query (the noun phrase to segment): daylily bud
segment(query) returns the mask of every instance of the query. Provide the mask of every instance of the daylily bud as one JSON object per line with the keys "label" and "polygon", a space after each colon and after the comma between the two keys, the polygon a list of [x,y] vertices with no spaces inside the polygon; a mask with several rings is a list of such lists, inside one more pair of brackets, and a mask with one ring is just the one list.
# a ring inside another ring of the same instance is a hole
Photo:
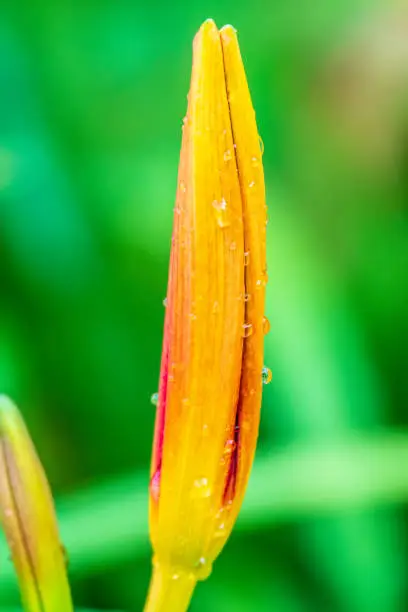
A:
{"label": "daylily bud", "polygon": [[73,608],[66,572],[64,555],[59,538],[53,500],[46,477],[20,413],[13,403],[4,396],[0,396],[0,516],[16,570],[24,607],[29,612],[72,612]]}
{"label": "daylily bud", "polygon": [[258,432],[262,387],[265,285],[266,281],[266,213],[262,153],[252,105],[235,31],[230,25],[218,30],[212,20],[204,23],[195,38],[193,48],[193,63],[187,115],[184,120],[169,275],[163,346],[150,486],[150,526],[155,568],[147,610],[181,610],[186,609],[197,579],[208,577],[213,562],[228,539],[242,502],[254,455]]}

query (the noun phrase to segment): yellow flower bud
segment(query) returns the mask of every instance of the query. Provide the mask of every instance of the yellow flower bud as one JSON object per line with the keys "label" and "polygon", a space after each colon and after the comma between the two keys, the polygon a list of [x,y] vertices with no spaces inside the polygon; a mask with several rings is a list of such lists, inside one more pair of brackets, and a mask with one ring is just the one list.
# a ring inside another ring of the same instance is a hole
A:
{"label": "yellow flower bud", "polygon": [[52,495],[43,469],[21,415],[15,405],[6,396],[0,396],[0,517],[16,570],[24,607],[29,612],[73,612],[69,586],[67,578],[64,555],[59,536]]}

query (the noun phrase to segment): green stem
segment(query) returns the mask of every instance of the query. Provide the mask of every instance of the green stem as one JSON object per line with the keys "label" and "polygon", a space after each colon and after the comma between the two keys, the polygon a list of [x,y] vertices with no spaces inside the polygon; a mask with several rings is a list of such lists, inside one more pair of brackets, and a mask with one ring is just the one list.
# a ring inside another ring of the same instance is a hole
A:
{"label": "green stem", "polygon": [[188,609],[193,592],[196,585],[197,579],[192,573],[182,572],[176,571],[171,568],[154,563],[153,570],[149,590],[144,612],[184,612]]}

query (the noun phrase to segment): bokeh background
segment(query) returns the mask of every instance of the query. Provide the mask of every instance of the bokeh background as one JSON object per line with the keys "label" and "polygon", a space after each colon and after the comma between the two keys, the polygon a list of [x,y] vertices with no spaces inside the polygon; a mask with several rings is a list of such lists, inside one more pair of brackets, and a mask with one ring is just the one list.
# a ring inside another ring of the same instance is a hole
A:
{"label": "bokeh background", "polygon": [[[55,494],[76,606],[102,610],[141,611],[151,570],[147,523],[147,488],[154,410],[149,397],[157,390],[168,260],[182,120],[185,112],[191,61],[191,40],[206,17],[237,26],[262,139],[269,205],[267,314],[273,327],[266,339],[266,364],[273,370],[273,382],[265,388],[259,450],[241,518],[209,581],[198,586],[191,612],[402,612],[408,609],[408,420],[407,407],[408,281],[408,14],[406,2],[370,0],[235,2],[228,0],[193,2],[88,1],[2,1],[0,13],[0,388],[20,405],[47,471]],[[0,609],[19,605],[14,575],[4,540],[0,540]]]}

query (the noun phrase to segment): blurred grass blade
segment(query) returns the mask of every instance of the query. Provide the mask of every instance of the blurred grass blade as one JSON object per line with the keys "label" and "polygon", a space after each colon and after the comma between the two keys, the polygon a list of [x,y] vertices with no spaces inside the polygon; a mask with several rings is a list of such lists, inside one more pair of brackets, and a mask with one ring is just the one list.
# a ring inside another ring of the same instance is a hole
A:
{"label": "blurred grass blade", "polygon": [[[272,364],[274,373],[273,401],[269,393],[264,394],[263,423],[273,440],[286,444],[296,441],[321,445],[358,431],[378,428],[382,421],[385,402],[383,377],[379,376],[371,359],[366,340],[341,290],[341,284],[329,262],[323,258],[320,245],[313,240],[314,230],[299,221],[287,206],[274,210],[274,239],[270,241],[268,261],[274,261],[274,281],[279,290],[268,294],[267,311],[275,325],[273,334],[266,337],[266,362]],[[313,572],[317,572],[333,599],[350,612],[374,612],[393,609],[405,586],[408,567],[406,550],[398,544],[398,534],[403,528],[401,517],[391,509],[385,512],[349,512],[323,520],[312,517],[296,532],[301,552]],[[275,404],[285,405],[285,410],[275,410]],[[353,469],[350,465],[350,482],[353,482]],[[377,469],[381,475],[382,466],[378,464]],[[367,483],[361,482],[359,486],[365,488]]]}
{"label": "blurred grass blade", "polygon": [[0,516],[17,573],[24,607],[29,612],[72,612],[72,605],[63,552],[60,542],[52,497],[46,477],[20,413],[12,402],[6,396],[0,396]]}

